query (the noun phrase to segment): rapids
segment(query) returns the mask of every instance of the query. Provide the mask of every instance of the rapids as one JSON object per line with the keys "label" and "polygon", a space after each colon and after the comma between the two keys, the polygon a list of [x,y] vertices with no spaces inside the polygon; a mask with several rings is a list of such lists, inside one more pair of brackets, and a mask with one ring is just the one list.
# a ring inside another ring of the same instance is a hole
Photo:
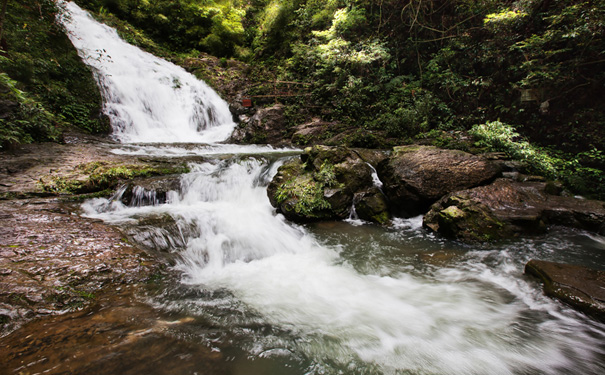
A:
{"label": "rapids", "polygon": [[114,128],[114,136],[124,144],[116,153],[162,157],[199,156],[201,161],[190,164],[191,172],[181,176],[179,189],[170,193],[166,204],[122,205],[119,191],[112,199],[91,199],[82,205],[83,215],[118,226],[136,243],[170,260],[176,280],[169,279],[148,301],[153,307],[197,322],[179,337],[228,353],[227,360],[247,362],[272,358],[270,369],[241,371],[250,374],[596,374],[605,373],[605,326],[543,295],[538,283],[523,276],[523,266],[530,258],[571,261],[601,268],[605,263],[603,238],[560,228],[544,236],[479,247],[469,247],[435,237],[421,229],[421,218],[397,219],[387,228],[361,222],[321,223],[300,226],[289,222],[271,207],[265,188],[279,166],[296,151],[268,147],[207,144],[225,139],[233,127],[227,106],[215,93],[177,67],[121,42],[114,30],[98,23],[72,3],[66,4],[70,16],[63,21],[84,60],[95,69]]}

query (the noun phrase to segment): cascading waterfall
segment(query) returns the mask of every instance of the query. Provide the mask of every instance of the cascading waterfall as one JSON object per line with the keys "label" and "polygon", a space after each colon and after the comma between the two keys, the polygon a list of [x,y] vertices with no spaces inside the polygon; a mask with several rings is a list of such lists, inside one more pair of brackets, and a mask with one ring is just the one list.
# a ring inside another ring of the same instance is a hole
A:
{"label": "cascading waterfall", "polygon": [[143,51],[123,41],[114,29],[97,22],[86,12],[72,2],[64,3],[67,13],[59,17],[67,31],[70,38],[85,63],[92,67],[102,92],[104,100],[104,113],[109,116],[113,129],[112,137],[121,142],[187,142],[210,143],[224,140],[230,135],[235,125],[226,102],[221,99],[210,87],[187,72],[182,68]]}
{"label": "cascading waterfall", "polygon": [[[174,268],[183,278],[173,289],[199,290],[195,297],[170,291],[155,302],[159,308],[198,317],[214,330],[224,332],[232,339],[208,338],[206,342],[216,350],[233,344],[244,351],[243,357],[276,357],[284,367],[272,373],[291,374],[597,374],[605,373],[605,327],[547,298],[522,275],[522,266],[530,257],[549,257],[557,247],[586,248],[566,239],[518,241],[509,247],[468,249],[422,232],[420,219],[396,219],[390,228],[342,223],[301,227],[291,224],[273,210],[266,195],[266,185],[284,159],[269,148],[205,145],[184,147],[178,146],[129,145],[119,152],[125,155],[201,156],[207,162],[191,164],[191,172],[182,176],[179,191],[171,191],[162,205],[141,189],[136,190],[134,203],[127,206],[116,200],[94,199],[82,204],[85,215],[118,225],[139,244],[177,256]],[[67,26],[86,59],[94,66],[108,97],[121,98],[107,104],[108,113],[114,116],[115,134],[122,142],[181,141],[207,142],[231,125],[228,118],[221,119],[214,95],[179,75],[176,80],[163,61],[123,44],[111,29],[97,24],[74,5],[67,4],[72,16]],[[182,100],[200,104],[173,123],[175,103],[155,106],[159,89],[170,88]],[[457,253],[457,258],[440,266],[418,261],[443,251]],[[205,130],[198,134],[198,117],[208,112],[205,102],[216,104],[205,124],[221,131]],[[129,75],[137,76],[137,106],[121,94],[133,88]],[[600,246],[602,239],[581,239]],[[94,58],[94,50],[106,51]]]}

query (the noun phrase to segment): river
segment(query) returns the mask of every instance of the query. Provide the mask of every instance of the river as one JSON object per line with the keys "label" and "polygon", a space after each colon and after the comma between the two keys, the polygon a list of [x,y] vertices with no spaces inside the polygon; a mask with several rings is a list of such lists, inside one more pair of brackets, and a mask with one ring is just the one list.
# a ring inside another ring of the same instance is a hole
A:
{"label": "river", "polygon": [[[271,207],[265,189],[280,164],[300,151],[263,146],[241,146],[222,144],[234,127],[228,107],[213,90],[178,67],[124,43],[113,29],[98,23],[72,3],[65,4],[70,16],[63,21],[83,59],[93,67],[105,99],[105,113],[111,117],[114,138],[122,143],[114,152],[126,155],[153,155],[167,158],[194,157],[189,173],[180,176],[180,189],[171,192],[166,203],[125,206],[119,198],[90,200],[82,205],[82,214],[119,227],[137,244],[170,262],[169,277],[144,299],[154,310],[187,322],[172,331],[179,339],[205,346],[244,369],[237,373],[263,374],[605,374],[605,326],[543,295],[539,283],[523,275],[523,265],[532,258],[581,264],[601,269],[605,267],[605,242],[602,237],[563,228],[552,228],[547,235],[517,239],[492,245],[467,246],[428,234],[421,226],[422,218],[397,218],[386,228],[356,220],[297,225],[288,221]],[[167,373],[159,366],[157,373]]]}

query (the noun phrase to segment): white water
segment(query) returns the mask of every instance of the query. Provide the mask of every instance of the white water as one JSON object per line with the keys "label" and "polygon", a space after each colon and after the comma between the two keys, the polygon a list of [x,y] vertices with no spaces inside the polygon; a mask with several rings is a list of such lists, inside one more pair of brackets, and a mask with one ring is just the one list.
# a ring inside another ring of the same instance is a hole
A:
{"label": "white water", "polygon": [[71,1],[65,4],[68,15],[60,18],[68,31],[68,35],[85,63],[93,68],[104,98],[104,113],[109,116],[113,129],[112,137],[122,142],[194,142],[209,143],[225,140],[231,133],[235,125],[227,104],[213,90],[180,67],[143,51],[123,41],[114,29],[97,22],[87,13]]}
{"label": "white water", "polygon": [[[452,246],[423,233],[420,218],[397,220],[392,228],[384,230],[370,225],[336,226],[328,232],[339,235],[337,243],[328,245],[331,236],[314,235],[306,228],[294,225],[275,213],[266,196],[266,185],[281,162],[271,163],[263,155],[276,153],[268,147],[134,145],[115,152],[136,155],[146,154],[167,156],[220,155],[216,160],[192,165],[192,172],[182,177],[180,191],[170,193],[167,204],[127,208],[119,202],[96,198],[82,205],[85,215],[118,225],[142,244],[177,255],[175,269],[182,274],[183,285],[222,296],[211,300],[195,299],[200,311],[175,298],[158,302],[164,308],[202,315],[216,312],[212,326],[226,332],[241,332],[253,345],[240,344],[249,354],[261,357],[271,353],[305,359],[305,374],[599,374],[605,373],[605,327],[543,296],[537,285],[522,277],[522,265],[533,253],[534,244],[494,250],[463,251],[459,259],[437,267],[415,263],[414,258],[427,252],[411,253],[407,246],[431,246],[431,252]],[[73,13],[68,27],[86,57],[101,49],[112,58],[88,59],[95,67],[109,99],[107,109],[114,116],[115,136],[123,142],[209,142],[230,125],[220,125],[198,132],[197,115],[206,110],[172,110],[183,102],[217,102],[214,96],[178,75],[183,95],[180,100],[151,98],[161,89],[171,87],[173,67],[164,69],[166,63],[123,44],[110,29],[96,24],[71,3],[67,6]],[[282,332],[278,340],[262,329],[254,331],[250,322]],[[301,373],[285,367],[284,374]],[[165,99],[171,104],[158,106]]]}
{"label": "white water", "polygon": [[[236,299],[261,315],[263,320],[299,338],[295,349],[321,363],[332,362],[355,373],[365,366],[374,366],[376,373],[395,373],[405,370],[413,374],[505,374],[525,373],[566,374],[582,365],[584,373],[598,373],[602,366],[604,330],[598,324],[592,328],[574,314],[542,296],[535,286],[522,279],[517,265],[508,264],[506,251],[498,255],[488,252],[471,253],[468,261],[451,268],[443,268],[423,276],[410,274],[404,268],[390,276],[381,276],[379,272],[362,274],[339,256],[349,248],[323,246],[308,232],[285,221],[281,215],[275,215],[267,198],[263,182],[275,172],[276,164],[269,171],[265,162],[256,158],[201,164],[182,179],[182,193],[174,195],[170,204],[151,207],[120,207],[105,211],[99,208],[108,204],[106,200],[94,200],[84,205],[87,215],[120,224],[147,215],[169,214],[177,223],[185,245],[176,268],[182,272],[186,283],[210,290],[229,290]],[[481,258],[488,255],[500,257],[503,265],[492,267],[484,265]],[[409,227],[418,231],[417,218],[409,222]],[[399,220],[398,227],[407,225]]]}

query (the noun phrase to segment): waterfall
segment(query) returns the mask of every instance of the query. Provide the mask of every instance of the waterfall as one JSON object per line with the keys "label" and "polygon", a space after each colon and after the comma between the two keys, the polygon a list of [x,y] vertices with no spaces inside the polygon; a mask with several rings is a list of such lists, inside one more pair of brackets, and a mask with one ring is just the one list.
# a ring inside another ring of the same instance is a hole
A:
{"label": "waterfall", "polygon": [[65,4],[66,13],[58,17],[66,29],[70,39],[85,63],[92,68],[101,90],[104,101],[103,111],[110,119],[113,130],[112,138],[124,143],[148,143],[185,142],[210,143],[225,140],[231,133],[235,125],[227,104],[206,84],[176,65],[152,55],[123,41],[118,35],[116,30],[96,21],[86,12],[71,1]]}
{"label": "waterfall", "polygon": [[[134,242],[160,254],[171,254],[172,272],[182,277],[177,281],[166,280],[166,293],[157,296],[157,308],[201,318],[184,333],[172,336],[208,344],[212,351],[231,346],[225,361],[239,362],[250,357],[257,359],[275,352],[284,358],[281,374],[503,374],[605,374],[605,328],[549,299],[522,275],[522,265],[530,258],[550,259],[561,248],[574,255],[573,243],[557,237],[502,244],[492,248],[465,248],[422,231],[422,218],[395,219],[391,228],[363,224],[333,223],[301,226],[292,224],[275,212],[267,197],[266,186],[284,160],[269,147],[243,147],[231,145],[204,145],[127,144],[118,152],[124,155],[146,155],[170,157],[196,156],[189,173],[182,175],[177,188],[160,201],[154,192],[134,187],[130,204],[121,202],[126,186],[111,199],[96,198],[82,204],[83,215],[117,225]],[[189,142],[213,142],[225,139],[234,127],[226,104],[204,84],[177,67],[121,41],[114,30],[96,22],[73,3],[66,4],[70,17],[63,21],[83,59],[92,66],[103,91],[106,113],[111,117],[116,139],[126,143]],[[290,368],[291,362],[304,363],[304,370]],[[376,188],[383,186],[374,170],[373,177]],[[273,373],[245,369],[234,373]]]}

